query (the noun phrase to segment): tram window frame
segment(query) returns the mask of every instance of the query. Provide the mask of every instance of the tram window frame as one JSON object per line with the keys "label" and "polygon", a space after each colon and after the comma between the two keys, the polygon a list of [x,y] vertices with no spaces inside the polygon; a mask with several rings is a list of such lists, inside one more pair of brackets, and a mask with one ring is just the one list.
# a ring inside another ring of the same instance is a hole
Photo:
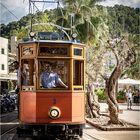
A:
{"label": "tram window frame", "polygon": [[20,78],[22,90],[27,91],[31,91],[35,90],[35,85],[36,81],[35,76],[35,67],[34,69],[35,60],[33,59],[22,59],[21,62],[20,70],[21,72],[20,71],[21,75]]}
{"label": "tram window frame", "polygon": [[83,90],[84,88],[84,61],[82,60],[73,60],[73,89],[76,90]]}
{"label": "tram window frame", "polygon": [[[73,45],[73,53],[72,53],[75,58],[84,58],[84,50],[83,46],[80,45],[76,46],[78,45]],[[80,52],[75,52],[78,51]]]}
{"label": "tram window frame", "polygon": [[79,57],[83,56],[83,49],[81,48],[74,48],[73,50],[74,56],[78,56]]}
{"label": "tram window frame", "polygon": [[[53,90],[65,90],[69,89],[70,85],[69,84],[70,78],[68,74],[70,72],[69,68],[70,70],[70,62],[68,60],[64,59],[42,59],[38,60],[38,78],[39,76],[38,80],[37,89],[42,90],[50,90],[48,91]],[[68,88],[63,87],[59,86],[61,87],[45,88],[41,85],[41,74],[44,70],[45,72],[45,64],[47,63],[51,64],[51,67],[55,67],[54,64],[59,62],[59,65],[55,65],[57,66],[56,71],[53,72],[58,74],[60,78],[67,87],[68,85]],[[65,76],[65,81],[64,78],[62,78],[62,74],[59,73],[64,72],[63,76]],[[61,67],[63,69],[65,69],[65,71],[60,71]],[[66,63],[64,65],[66,66],[61,65],[62,62]],[[58,68],[59,66],[59,70],[58,72]],[[43,68],[42,66],[43,64]]]}
{"label": "tram window frame", "polygon": [[[52,56],[63,57],[70,56],[70,49],[69,45],[62,44],[60,45],[56,44],[55,46],[54,44],[52,45],[53,44],[43,45],[43,44],[39,46],[39,56]],[[66,54],[58,53],[54,52],[58,50],[54,50],[56,49],[66,49]],[[52,49],[55,49],[53,50],[52,51],[49,55],[49,53],[47,53],[47,51],[45,53],[45,48],[47,50],[47,48]],[[40,49],[43,48],[44,50],[42,54]]]}

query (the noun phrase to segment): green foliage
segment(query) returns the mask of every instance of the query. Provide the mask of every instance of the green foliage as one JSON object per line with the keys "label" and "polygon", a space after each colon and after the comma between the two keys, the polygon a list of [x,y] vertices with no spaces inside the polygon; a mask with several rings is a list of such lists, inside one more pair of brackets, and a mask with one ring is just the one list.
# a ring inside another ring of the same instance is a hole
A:
{"label": "green foliage", "polygon": [[103,89],[99,89],[95,90],[95,92],[96,96],[97,95],[99,100],[105,100],[106,98],[105,94],[105,90]]}
{"label": "green foliage", "polygon": [[[46,23],[50,22],[50,19],[48,14],[44,12],[45,13],[41,12],[39,12],[33,15],[34,14],[28,14],[28,15],[23,17],[18,21],[10,22],[10,23],[6,25],[2,24],[0,25],[1,31],[1,36],[4,37],[9,38],[10,40],[10,36],[15,35],[20,39],[24,37],[27,37],[29,32],[29,30],[28,30],[30,26],[31,20],[32,17],[32,23],[34,24],[38,24],[35,26],[33,26],[33,31],[52,31],[52,27],[49,25],[42,25],[39,23]],[[51,21],[53,21],[52,19]]]}
{"label": "green foliage", "polygon": [[[118,34],[119,35],[123,33],[121,32],[128,32],[132,34],[139,34],[140,27],[139,24],[139,8],[133,9],[135,8],[126,7],[128,6],[117,5],[113,7],[107,7],[107,11],[103,6],[97,6],[93,5],[99,0],[94,1],[88,0],[89,1],[73,0],[74,1],[67,0],[63,0],[63,4],[64,2],[63,17],[60,9],[55,9],[50,11],[40,12],[36,13],[35,15],[29,14],[28,15],[23,17],[18,21],[10,22],[10,23],[6,25],[2,24],[0,25],[1,31],[1,36],[3,37],[10,38],[11,35],[18,35],[19,32],[23,30],[22,28],[27,26],[30,25],[30,18],[32,17],[34,23],[46,22],[50,22],[50,21],[54,23],[56,22],[57,24],[62,25],[62,21],[65,27],[69,27],[67,26],[70,25],[70,21],[69,17],[70,13],[74,12],[76,21],[75,20],[76,29],[78,30],[79,36],[82,40],[87,41],[91,36],[94,40],[94,34],[97,34],[96,30],[102,21],[107,21],[107,24],[109,28],[111,34],[114,35]],[[47,30],[47,27],[40,26],[35,28],[38,28],[36,29]],[[79,30],[83,30],[83,31],[87,37],[86,38],[82,36],[82,33],[79,33]],[[69,4],[69,8],[67,8],[67,4]],[[71,10],[74,9],[73,11]]]}
{"label": "green foliage", "polygon": [[120,5],[116,5],[113,7],[108,7],[107,10],[108,8],[109,17],[108,24],[110,29],[110,33],[113,35],[117,35],[115,34],[119,32],[118,31],[131,33],[132,34],[139,34],[139,28],[140,30],[139,23],[139,17],[140,19],[138,9],[140,10],[140,8],[135,9],[130,7]]}
{"label": "green foliage", "polygon": [[124,100],[125,98],[125,92],[122,90],[120,90],[117,94],[117,100]]}
{"label": "green foliage", "polygon": [[127,69],[125,70],[122,76],[125,75],[126,75],[130,78],[134,79],[138,79],[139,81],[140,77],[140,44],[139,35],[131,35],[130,37],[129,35],[129,39],[134,45],[134,51],[136,56],[135,57],[136,59],[135,63],[131,64],[131,66]]}
{"label": "green foliage", "polygon": [[12,81],[10,80],[8,80],[8,91],[10,91],[14,89],[14,85]]}
{"label": "green foliage", "polygon": [[111,71],[115,68],[115,64],[111,64],[113,65],[109,65],[109,70]]}

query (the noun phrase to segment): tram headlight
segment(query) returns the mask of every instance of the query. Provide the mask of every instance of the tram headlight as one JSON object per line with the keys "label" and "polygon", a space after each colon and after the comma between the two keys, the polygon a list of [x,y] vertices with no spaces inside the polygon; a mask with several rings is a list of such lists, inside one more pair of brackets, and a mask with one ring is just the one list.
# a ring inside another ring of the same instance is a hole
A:
{"label": "tram headlight", "polygon": [[51,109],[49,111],[49,117],[53,119],[56,119],[60,117],[61,113],[59,108],[57,107],[51,107]]}
{"label": "tram headlight", "polygon": [[35,32],[30,32],[29,34],[31,38],[34,38],[35,36]]}
{"label": "tram headlight", "polygon": [[77,35],[76,33],[73,33],[72,36],[73,39],[76,39]]}

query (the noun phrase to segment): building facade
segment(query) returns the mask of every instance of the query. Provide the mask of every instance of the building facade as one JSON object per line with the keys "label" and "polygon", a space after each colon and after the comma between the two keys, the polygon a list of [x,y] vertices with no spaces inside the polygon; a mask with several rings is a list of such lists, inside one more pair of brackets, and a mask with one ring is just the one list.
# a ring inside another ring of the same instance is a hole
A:
{"label": "building facade", "polygon": [[2,94],[2,93],[5,89],[9,89],[9,83],[12,83],[12,81],[16,81],[17,77],[16,79],[16,73],[9,73],[9,62],[11,58],[9,56],[9,52],[8,48],[9,44],[8,43],[8,39],[1,37],[0,38],[0,94]]}

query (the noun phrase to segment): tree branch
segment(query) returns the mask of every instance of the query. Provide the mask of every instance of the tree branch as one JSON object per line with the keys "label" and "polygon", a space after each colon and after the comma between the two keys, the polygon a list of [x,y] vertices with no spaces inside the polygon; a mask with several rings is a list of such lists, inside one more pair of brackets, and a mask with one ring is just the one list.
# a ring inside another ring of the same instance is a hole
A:
{"label": "tree branch", "polygon": [[109,47],[108,45],[107,49],[111,49],[111,50],[114,54],[117,62],[117,66],[119,63],[119,57],[117,53],[114,48],[113,48],[111,43],[108,41]]}
{"label": "tree branch", "polygon": [[92,75],[86,71],[86,73],[91,80],[94,81],[94,79]]}

